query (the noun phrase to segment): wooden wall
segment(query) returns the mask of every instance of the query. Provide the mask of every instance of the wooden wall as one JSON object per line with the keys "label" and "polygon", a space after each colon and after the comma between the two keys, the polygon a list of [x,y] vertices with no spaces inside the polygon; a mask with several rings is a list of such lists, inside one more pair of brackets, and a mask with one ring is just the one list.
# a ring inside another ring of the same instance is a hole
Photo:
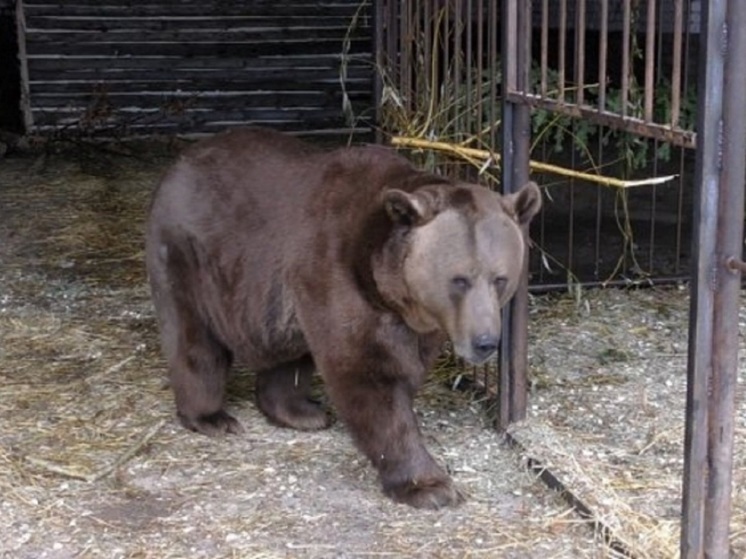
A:
{"label": "wooden wall", "polygon": [[[130,136],[177,133],[199,135],[246,123],[264,124],[279,129],[318,134],[347,134],[352,130],[344,117],[340,70],[342,57],[348,61],[345,88],[355,114],[372,114],[373,85],[371,1],[356,0],[23,0],[22,22],[27,70],[26,114],[31,132],[59,132]],[[370,130],[370,122],[364,118],[351,127],[359,134]],[[357,25],[350,26],[357,13]]]}

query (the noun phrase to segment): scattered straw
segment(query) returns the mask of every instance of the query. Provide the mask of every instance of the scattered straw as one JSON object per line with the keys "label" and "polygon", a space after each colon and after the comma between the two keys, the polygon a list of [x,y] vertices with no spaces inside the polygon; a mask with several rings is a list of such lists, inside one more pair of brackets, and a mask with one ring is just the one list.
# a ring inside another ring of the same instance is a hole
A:
{"label": "scattered straw", "polygon": [[124,453],[112,464],[103,468],[97,472],[89,476],[87,481],[91,482],[95,482],[113,473],[136,455],[143,449],[165,424],[166,420],[162,419],[149,429],[145,431],[132,447],[128,451]]}

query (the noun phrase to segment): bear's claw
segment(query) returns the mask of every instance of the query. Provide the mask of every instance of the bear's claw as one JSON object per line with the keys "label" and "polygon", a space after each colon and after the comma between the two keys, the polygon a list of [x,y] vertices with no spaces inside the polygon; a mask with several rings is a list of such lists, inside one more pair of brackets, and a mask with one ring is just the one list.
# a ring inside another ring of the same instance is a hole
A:
{"label": "bear's claw", "polygon": [[226,434],[239,434],[243,432],[243,428],[239,422],[232,416],[223,410],[220,410],[211,414],[204,414],[195,418],[189,417],[184,414],[178,413],[179,419],[184,427],[190,430],[204,434],[208,436],[216,436]]}
{"label": "bear's claw", "polygon": [[407,483],[385,488],[385,493],[394,500],[417,508],[434,510],[449,506],[457,506],[465,501],[465,494],[457,488],[450,479],[437,479],[426,481],[418,480],[417,482],[411,481]]}
{"label": "bear's claw", "polygon": [[260,400],[260,409],[271,422],[282,427],[287,427],[303,431],[311,431],[324,429],[330,426],[332,422],[332,418],[321,406],[318,402],[303,398],[299,398],[284,402],[275,403],[270,407]]}

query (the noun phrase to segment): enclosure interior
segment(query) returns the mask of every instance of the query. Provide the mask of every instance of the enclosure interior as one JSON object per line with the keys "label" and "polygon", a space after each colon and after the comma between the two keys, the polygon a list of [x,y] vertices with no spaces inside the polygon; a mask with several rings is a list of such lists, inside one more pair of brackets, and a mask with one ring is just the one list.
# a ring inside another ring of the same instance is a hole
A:
{"label": "enclosure interior", "polygon": [[[693,159],[691,136],[695,118],[699,15],[699,2],[671,2],[631,3],[619,1],[595,2],[528,2],[531,18],[520,40],[529,42],[530,64],[524,69],[527,94],[533,107],[531,119],[531,158],[545,167],[532,169],[532,178],[542,185],[547,198],[543,214],[532,226],[531,284],[535,290],[561,287],[571,284],[626,284],[681,281],[690,272]],[[499,3],[476,1],[382,3],[378,39],[383,48],[378,60],[383,69],[380,117],[385,129],[409,140],[440,140],[464,148],[478,148],[498,155],[501,143],[499,102],[503,93]],[[427,151],[419,154],[423,163],[497,185],[499,160],[476,159],[471,153],[439,156]],[[609,186],[593,178],[598,175],[621,182],[670,176],[666,182],[634,187]],[[561,173],[541,170],[553,164]]]}

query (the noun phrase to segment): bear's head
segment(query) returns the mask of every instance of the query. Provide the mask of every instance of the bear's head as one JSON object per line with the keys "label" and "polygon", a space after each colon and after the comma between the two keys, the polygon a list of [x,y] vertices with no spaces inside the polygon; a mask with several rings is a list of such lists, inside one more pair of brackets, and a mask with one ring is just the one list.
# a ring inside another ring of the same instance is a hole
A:
{"label": "bear's head", "polygon": [[528,224],[541,207],[541,195],[538,186],[531,182],[513,194],[504,196],[477,185],[463,183],[451,184],[444,182],[422,186],[410,191],[393,188],[384,191],[382,202],[392,225],[391,233],[382,250],[373,260],[373,273],[378,290],[387,302],[395,307],[409,327],[422,334],[442,330],[450,339],[456,354],[474,364],[483,363],[496,353],[501,330],[501,309],[515,293],[523,270]]}

